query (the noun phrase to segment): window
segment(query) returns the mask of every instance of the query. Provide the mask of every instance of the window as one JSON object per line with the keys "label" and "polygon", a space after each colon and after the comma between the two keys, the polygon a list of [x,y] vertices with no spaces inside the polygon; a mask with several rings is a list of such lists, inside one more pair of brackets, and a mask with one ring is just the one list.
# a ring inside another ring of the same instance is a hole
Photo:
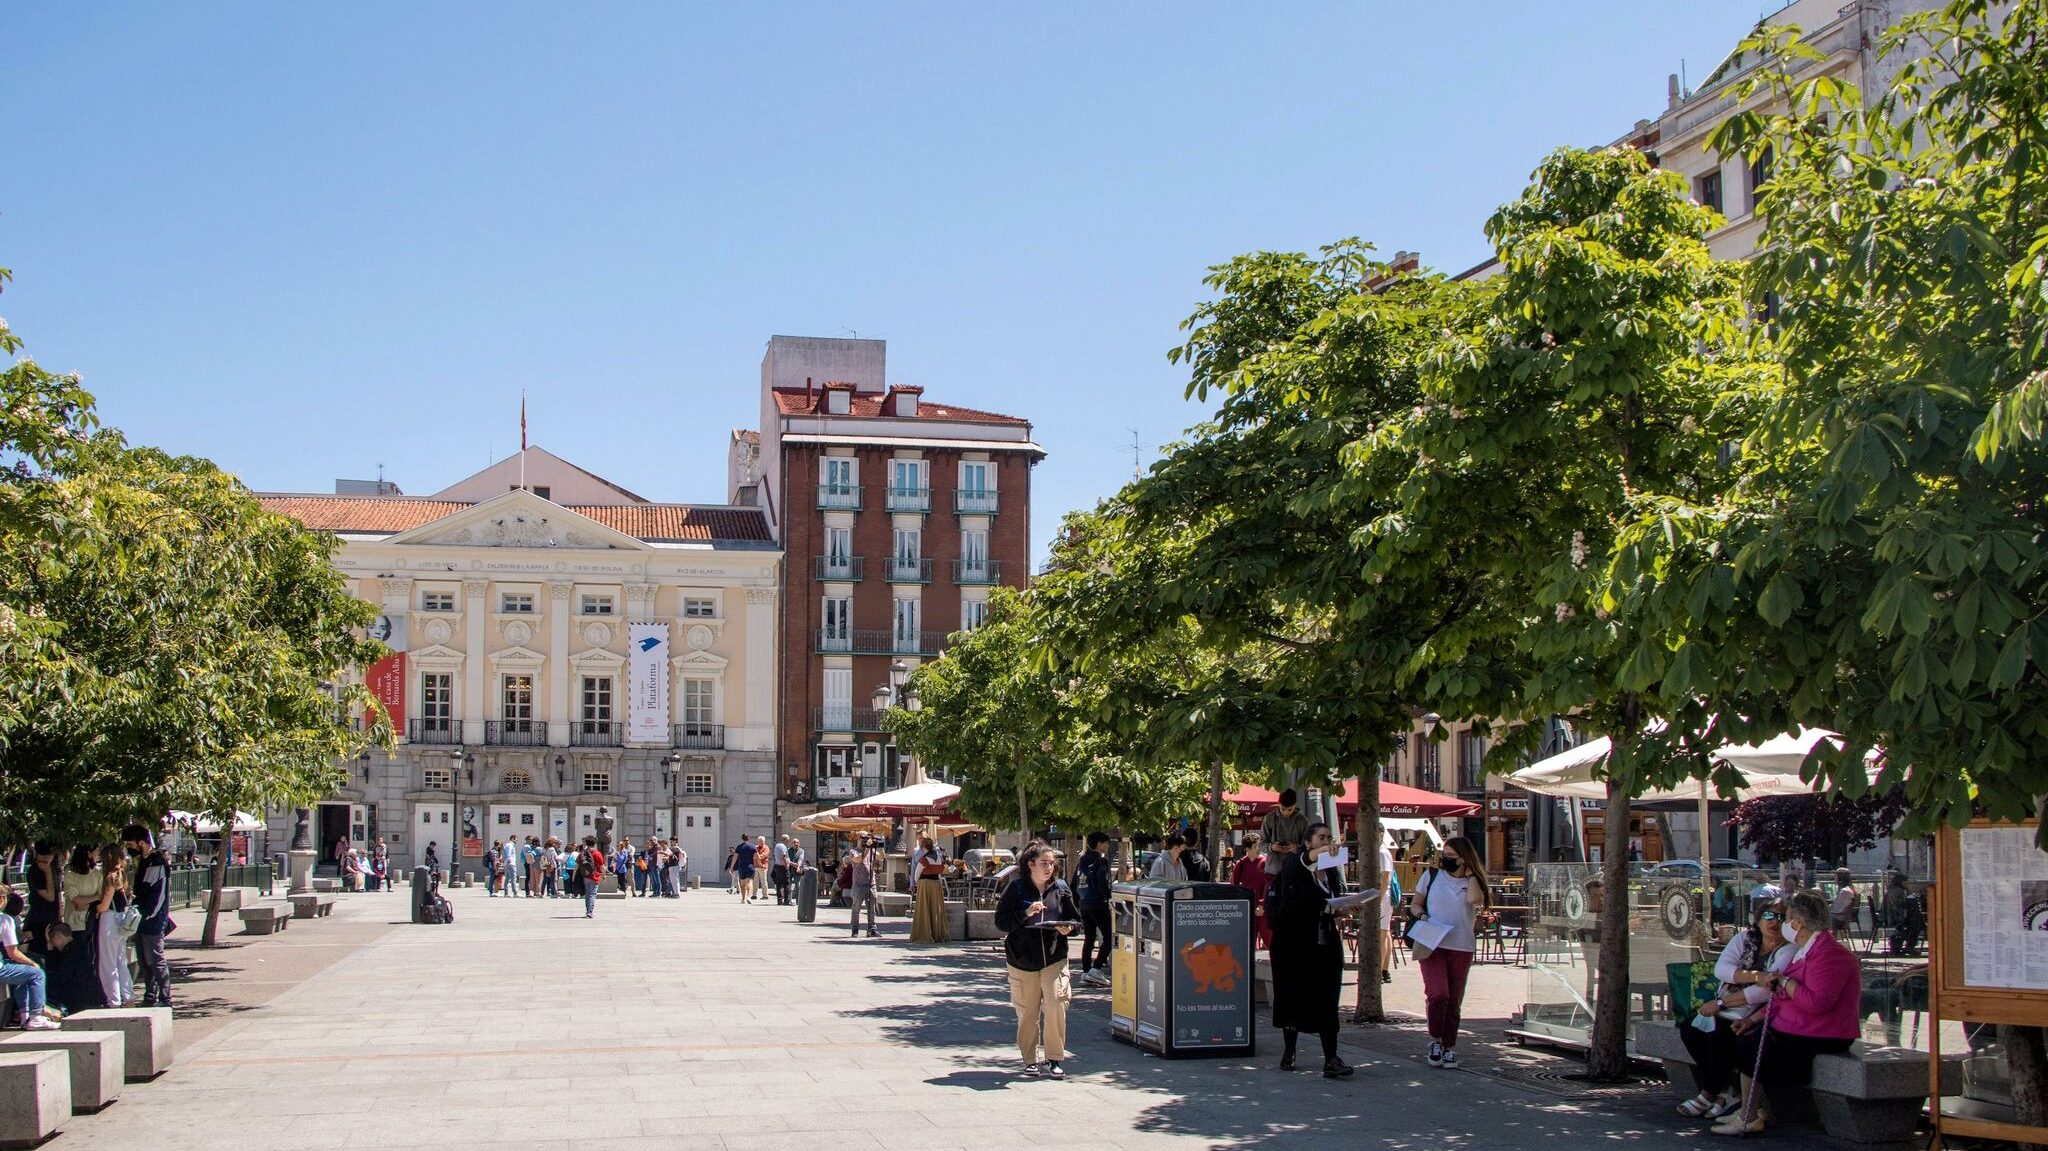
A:
{"label": "window", "polygon": [[987,603],[982,600],[963,600],[961,613],[962,630],[971,631],[980,627],[985,622]]}
{"label": "window", "polygon": [[452,767],[422,767],[421,775],[422,787],[427,790],[447,790],[452,788],[453,774]]}
{"label": "window", "polygon": [[706,796],[714,794],[714,779],[712,773],[691,773],[681,776],[680,792],[685,795]]}
{"label": "window", "polygon": [[852,672],[850,668],[826,668],[823,672],[823,702],[820,729],[840,731],[850,730],[852,722]]}
{"label": "window", "polygon": [[893,604],[895,651],[919,651],[919,601],[914,599],[895,599]]}
{"label": "window", "polygon": [[507,592],[501,594],[499,611],[506,614],[532,614],[535,610],[535,596],[529,592]]}
{"label": "window", "polygon": [[835,568],[846,568],[852,556],[851,529],[843,527],[828,527],[825,531],[825,554],[828,559],[828,566]]}
{"label": "window", "polygon": [[583,734],[601,734],[609,731],[613,714],[613,697],[614,681],[608,677],[582,677],[581,688],[581,721]]}
{"label": "window", "polygon": [[900,459],[891,461],[891,488],[900,493],[910,493],[920,491],[926,488],[925,477],[925,462],[921,460],[907,460]]}
{"label": "window", "polygon": [[455,593],[451,591],[423,591],[421,595],[420,610],[424,612],[455,612]]}
{"label": "window", "polygon": [[682,721],[691,734],[704,734],[715,721],[714,703],[715,699],[715,681],[708,678],[686,678],[682,685]]}
{"label": "window", "polygon": [[534,692],[533,677],[529,674],[506,674],[502,680],[501,703],[501,716],[507,731],[526,732],[531,730],[533,719]]}
{"label": "window", "polygon": [[533,494],[543,499],[551,499],[551,487],[547,485],[534,485],[529,488]]}
{"label": "window", "polygon": [[452,731],[453,721],[452,692],[453,673],[423,673],[421,677],[421,710],[420,719],[422,731],[444,733]]}
{"label": "window", "polygon": [[[504,772],[501,784],[501,790],[512,792],[520,792],[529,791],[532,786],[532,775],[523,769],[509,769]],[[501,814],[499,819],[500,823],[509,823],[509,819],[505,814]]]}
{"label": "window", "polygon": [[1700,204],[1717,212],[1723,212],[1722,177],[1718,167],[1696,179],[1695,184],[1695,200]]}
{"label": "window", "polygon": [[850,492],[858,486],[857,474],[855,470],[856,460],[851,457],[827,457],[824,461],[825,467],[823,485],[826,489],[836,493]]}
{"label": "window", "polygon": [[1458,756],[1459,788],[1463,791],[1474,791],[1484,789],[1482,765],[1486,750],[1484,738],[1468,729],[1458,735]]}
{"label": "window", "polygon": [[984,531],[963,531],[961,539],[961,549],[963,572],[977,573],[986,572],[988,557],[988,533]]}
{"label": "window", "polygon": [[850,645],[851,627],[851,598],[843,597],[824,597],[822,607],[822,639],[827,645],[835,643],[842,645]]}
{"label": "window", "polygon": [[1748,170],[1749,192],[1749,206],[1752,213],[1759,208],[1760,188],[1770,180],[1773,168],[1774,160],[1772,151],[1767,146],[1750,164]]}
{"label": "window", "polygon": [[682,616],[690,618],[717,618],[717,600],[709,597],[685,597],[683,601]]}
{"label": "window", "polygon": [[582,782],[582,791],[589,793],[602,793],[611,791],[611,772],[604,770],[587,770],[583,773]]}
{"label": "window", "polygon": [[611,616],[615,614],[615,599],[609,594],[583,594],[580,599],[580,614],[587,616]]}
{"label": "window", "polygon": [[1416,740],[1416,759],[1417,773],[1416,786],[1427,791],[1439,791],[1441,787],[1441,744],[1425,737],[1410,737]]}
{"label": "window", "polygon": [[960,489],[964,492],[979,494],[989,493],[995,489],[992,480],[992,464],[985,461],[966,461],[961,464]]}
{"label": "window", "polygon": [[893,533],[893,554],[899,568],[906,567],[915,568],[921,555],[921,531],[916,528],[896,528]]}

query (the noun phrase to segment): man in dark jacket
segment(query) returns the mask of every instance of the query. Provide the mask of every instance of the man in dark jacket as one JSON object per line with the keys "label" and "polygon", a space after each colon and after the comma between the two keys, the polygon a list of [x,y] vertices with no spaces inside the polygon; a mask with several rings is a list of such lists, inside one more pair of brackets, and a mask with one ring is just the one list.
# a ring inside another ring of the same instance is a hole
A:
{"label": "man in dark jacket", "polygon": [[[994,917],[997,928],[1005,932],[1005,955],[1013,1005],[1017,1014],[1017,1040],[1026,1075],[1063,1079],[1062,1063],[1065,1057],[1066,1008],[1071,995],[1067,961],[1067,938],[1079,921],[1079,909],[1065,883],[1058,879],[1057,854],[1044,842],[1032,842],[1019,856],[1019,872],[1001,897]],[[1042,1069],[1038,1056],[1042,1023],[1045,1063]]]}
{"label": "man in dark jacket", "polygon": [[1111,891],[1111,868],[1102,848],[1109,840],[1108,834],[1098,831],[1087,836],[1086,849],[1077,862],[1075,873],[1079,910],[1084,932],[1080,980],[1100,985],[1110,983],[1108,972],[1111,950],[1109,899]]}
{"label": "man in dark jacket", "polygon": [[144,992],[140,1005],[147,1007],[170,1007],[170,972],[164,949],[164,938],[175,926],[169,914],[169,861],[155,844],[148,828],[141,824],[131,824],[123,829],[122,840],[129,854],[137,860],[135,875],[135,903],[142,913],[134,939],[144,983]]}

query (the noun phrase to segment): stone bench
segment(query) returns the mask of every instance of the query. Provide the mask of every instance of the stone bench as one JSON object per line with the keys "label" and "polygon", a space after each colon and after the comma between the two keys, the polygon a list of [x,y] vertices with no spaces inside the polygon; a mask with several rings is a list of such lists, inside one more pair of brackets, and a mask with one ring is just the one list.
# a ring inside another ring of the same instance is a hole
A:
{"label": "stone bench", "polygon": [[[239,887],[224,887],[219,894],[219,911],[234,911],[254,903],[260,894],[256,889]],[[212,897],[210,892],[202,904],[211,906]]]}
{"label": "stone bench", "polygon": [[0,1050],[0,1148],[32,1148],[57,1132],[72,1113],[71,1078],[68,1056],[62,1050]]}
{"label": "stone bench", "polygon": [[967,935],[968,940],[993,940],[1003,938],[1003,933],[996,929],[994,919],[995,913],[992,909],[986,910],[970,909],[965,912]]}
{"label": "stone bench", "polygon": [[[1859,1041],[1846,1054],[1816,1056],[1810,1086],[1804,1089],[1768,1088],[1770,1109],[1775,1119],[1793,1121],[1814,1116],[1828,1136],[1859,1144],[1897,1142],[1911,1139],[1928,1095],[1928,1053],[1912,1049],[1868,1045]],[[1640,1058],[1661,1060],[1675,1091],[1688,1098],[1698,1090],[1692,1061],[1674,1024],[1668,1021],[1645,1021],[1636,1028],[1635,1051]],[[1942,1071],[1943,1088],[1960,1075],[1961,1056],[1944,1056]]]}
{"label": "stone bench", "polygon": [[172,1009],[165,1007],[94,1009],[74,1013],[64,1020],[65,1031],[111,1031],[120,1033],[124,1040],[124,1078],[130,1082],[148,1081],[168,1070],[173,1062]]}
{"label": "stone bench", "polygon": [[876,897],[879,915],[887,917],[907,917],[911,914],[913,900],[909,893],[895,892],[877,892]]}
{"label": "stone bench", "polygon": [[292,895],[288,897],[293,909],[293,918],[308,919],[330,915],[338,899],[336,895],[316,892]]}
{"label": "stone bench", "polygon": [[69,1059],[70,1105],[76,1114],[97,1111],[114,1102],[121,1092],[125,1067],[125,1035],[117,1031],[87,1031],[73,1028],[59,1031],[25,1032],[0,1040],[0,1053],[15,1051],[62,1051]]}
{"label": "stone bench", "polygon": [[317,877],[310,880],[312,888],[315,892],[334,893],[341,891],[341,882],[338,878]]}
{"label": "stone bench", "polygon": [[262,905],[243,908],[237,913],[244,927],[244,934],[268,934],[285,930],[292,915],[292,908],[281,905]]}

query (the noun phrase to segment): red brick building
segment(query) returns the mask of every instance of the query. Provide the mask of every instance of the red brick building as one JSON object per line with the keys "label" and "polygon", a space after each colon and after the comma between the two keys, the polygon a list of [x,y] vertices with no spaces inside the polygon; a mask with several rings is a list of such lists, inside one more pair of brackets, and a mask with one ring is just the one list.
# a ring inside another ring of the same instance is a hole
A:
{"label": "red brick building", "polygon": [[1027,583],[1031,468],[1043,456],[1026,419],[953,405],[886,379],[884,341],[774,336],[763,361],[761,430],[735,432],[730,445],[732,502],[763,505],[786,554],[778,668],[778,740],[782,793],[790,802],[826,806],[896,786],[901,776],[889,737],[879,729],[875,693],[942,650],[949,634],[978,625],[990,589]]}

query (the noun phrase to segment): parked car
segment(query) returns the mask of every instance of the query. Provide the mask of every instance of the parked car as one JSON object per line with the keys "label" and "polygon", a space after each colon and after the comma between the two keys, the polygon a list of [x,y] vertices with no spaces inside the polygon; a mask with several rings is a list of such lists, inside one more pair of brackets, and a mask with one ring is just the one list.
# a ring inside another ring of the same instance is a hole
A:
{"label": "parked car", "polygon": [[[1652,864],[1643,865],[1638,874],[1641,878],[1652,880],[1682,879],[1696,881],[1700,875],[1700,864],[1697,859],[1685,858],[1667,860]],[[1738,871],[1747,869],[1751,866],[1733,858],[1716,858],[1709,861],[1716,876],[1726,871]]]}

